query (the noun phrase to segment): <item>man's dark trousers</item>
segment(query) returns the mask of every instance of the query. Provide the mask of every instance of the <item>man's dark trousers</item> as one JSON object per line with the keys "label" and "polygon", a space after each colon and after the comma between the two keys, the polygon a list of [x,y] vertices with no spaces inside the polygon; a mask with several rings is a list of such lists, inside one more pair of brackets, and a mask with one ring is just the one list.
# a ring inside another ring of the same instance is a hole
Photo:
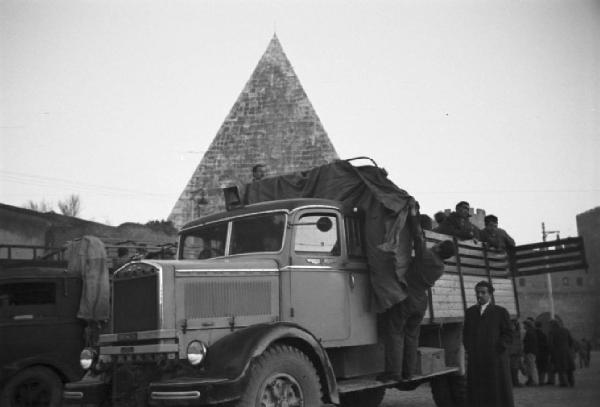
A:
{"label": "man's dark trousers", "polygon": [[402,302],[396,304],[386,311],[384,315],[387,332],[385,334],[385,360],[386,372],[408,378],[416,372],[416,358],[420,329],[420,324],[423,319],[427,305],[427,296],[425,295],[419,299],[410,296]]}

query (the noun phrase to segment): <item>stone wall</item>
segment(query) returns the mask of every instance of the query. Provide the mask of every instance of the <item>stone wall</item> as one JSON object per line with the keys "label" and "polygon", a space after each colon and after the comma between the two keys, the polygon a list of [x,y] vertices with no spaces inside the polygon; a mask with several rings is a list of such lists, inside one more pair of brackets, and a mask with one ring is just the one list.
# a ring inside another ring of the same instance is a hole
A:
{"label": "stone wall", "polygon": [[587,211],[576,216],[576,219],[579,235],[583,237],[586,253],[586,259],[588,266],[589,279],[587,282],[594,297],[595,301],[591,301],[594,318],[589,321],[593,321],[593,336],[596,348],[600,348],[600,207],[595,208]]}
{"label": "stone wall", "polygon": [[[591,339],[596,348],[600,347],[600,206],[576,216],[579,236],[583,238],[588,266],[587,270],[577,270],[551,274],[551,281],[555,312],[572,333],[575,339]],[[530,316],[535,318],[550,311],[549,293],[546,274],[537,276],[521,277],[517,279],[521,316],[525,318]]]}

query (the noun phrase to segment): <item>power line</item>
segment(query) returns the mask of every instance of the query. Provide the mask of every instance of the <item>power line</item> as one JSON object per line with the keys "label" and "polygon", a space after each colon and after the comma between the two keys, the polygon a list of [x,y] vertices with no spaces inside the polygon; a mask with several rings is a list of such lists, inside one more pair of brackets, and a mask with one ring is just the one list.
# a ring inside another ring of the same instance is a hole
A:
{"label": "power line", "polygon": [[178,193],[164,193],[141,191],[133,189],[107,186],[94,184],[89,184],[60,178],[29,174],[3,170],[0,170],[0,178],[8,182],[41,187],[54,188],[58,187],[75,189],[79,191],[89,192],[107,195],[111,194],[142,196],[161,198],[170,197]]}

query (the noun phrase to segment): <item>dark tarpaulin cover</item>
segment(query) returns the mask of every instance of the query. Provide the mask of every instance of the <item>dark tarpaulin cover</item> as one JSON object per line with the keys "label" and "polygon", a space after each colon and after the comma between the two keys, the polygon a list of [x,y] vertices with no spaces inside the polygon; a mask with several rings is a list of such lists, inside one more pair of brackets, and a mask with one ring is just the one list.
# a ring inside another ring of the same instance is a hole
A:
{"label": "dark tarpaulin cover", "polygon": [[356,167],[346,161],[341,160],[306,171],[266,178],[246,185],[244,201],[249,204],[273,200],[296,198],[322,198],[340,201],[348,208],[357,207],[364,216],[364,229],[367,257],[370,270],[370,277],[374,295],[374,304],[377,312],[381,312],[406,298],[405,281],[404,276],[409,266],[411,254],[411,244],[410,235],[406,223],[410,195],[390,181],[383,170],[375,166]]}

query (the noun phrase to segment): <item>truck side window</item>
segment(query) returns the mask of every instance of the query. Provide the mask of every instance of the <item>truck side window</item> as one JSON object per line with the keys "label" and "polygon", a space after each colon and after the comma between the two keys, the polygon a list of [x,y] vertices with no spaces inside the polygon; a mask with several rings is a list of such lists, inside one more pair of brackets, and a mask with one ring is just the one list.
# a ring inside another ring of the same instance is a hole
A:
{"label": "truck side window", "polygon": [[225,244],[227,233],[227,223],[224,222],[219,224],[206,226],[191,232],[183,237],[183,242],[182,259],[205,259],[217,257],[224,255]]}
{"label": "truck side window", "polygon": [[52,282],[19,282],[0,285],[0,316],[5,317],[12,317],[13,315],[26,314],[49,316],[56,315],[56,283]]}
{"label": "truck side window", "polygon": [[365,257],[365,254],[363,242],[363,238],[360,223],[360,219],[357,217],[347,217],[345,222],[346,228],[347,241],[348,257]]}
{"label": "truck side window", "polygon": [[260,252],[276,252],[281,250],[286,223],[286,218],[284,213],[276,213],[237,219],[232,222],[231,243],[230,254],[238,254]]}
{"label": "truck side window", "polygon": [[[314,252],[338,256],[340,255],[340,248],[336,215],[311,214],[302,216],[299,221],[295,226],[295,243],[294,250],[297,252]],[[316,223],[323,222],[324,218],[329,219],[332,227],[327,230],[321,230]]]}
{"label": "truck side window", "polygon": [[34,305],[50,304],[54,304],[56,300],[56,287],[55,283],[47,282],[24,282],[20,283],[12,283],[0,285],[0,307],[11,306]]}

